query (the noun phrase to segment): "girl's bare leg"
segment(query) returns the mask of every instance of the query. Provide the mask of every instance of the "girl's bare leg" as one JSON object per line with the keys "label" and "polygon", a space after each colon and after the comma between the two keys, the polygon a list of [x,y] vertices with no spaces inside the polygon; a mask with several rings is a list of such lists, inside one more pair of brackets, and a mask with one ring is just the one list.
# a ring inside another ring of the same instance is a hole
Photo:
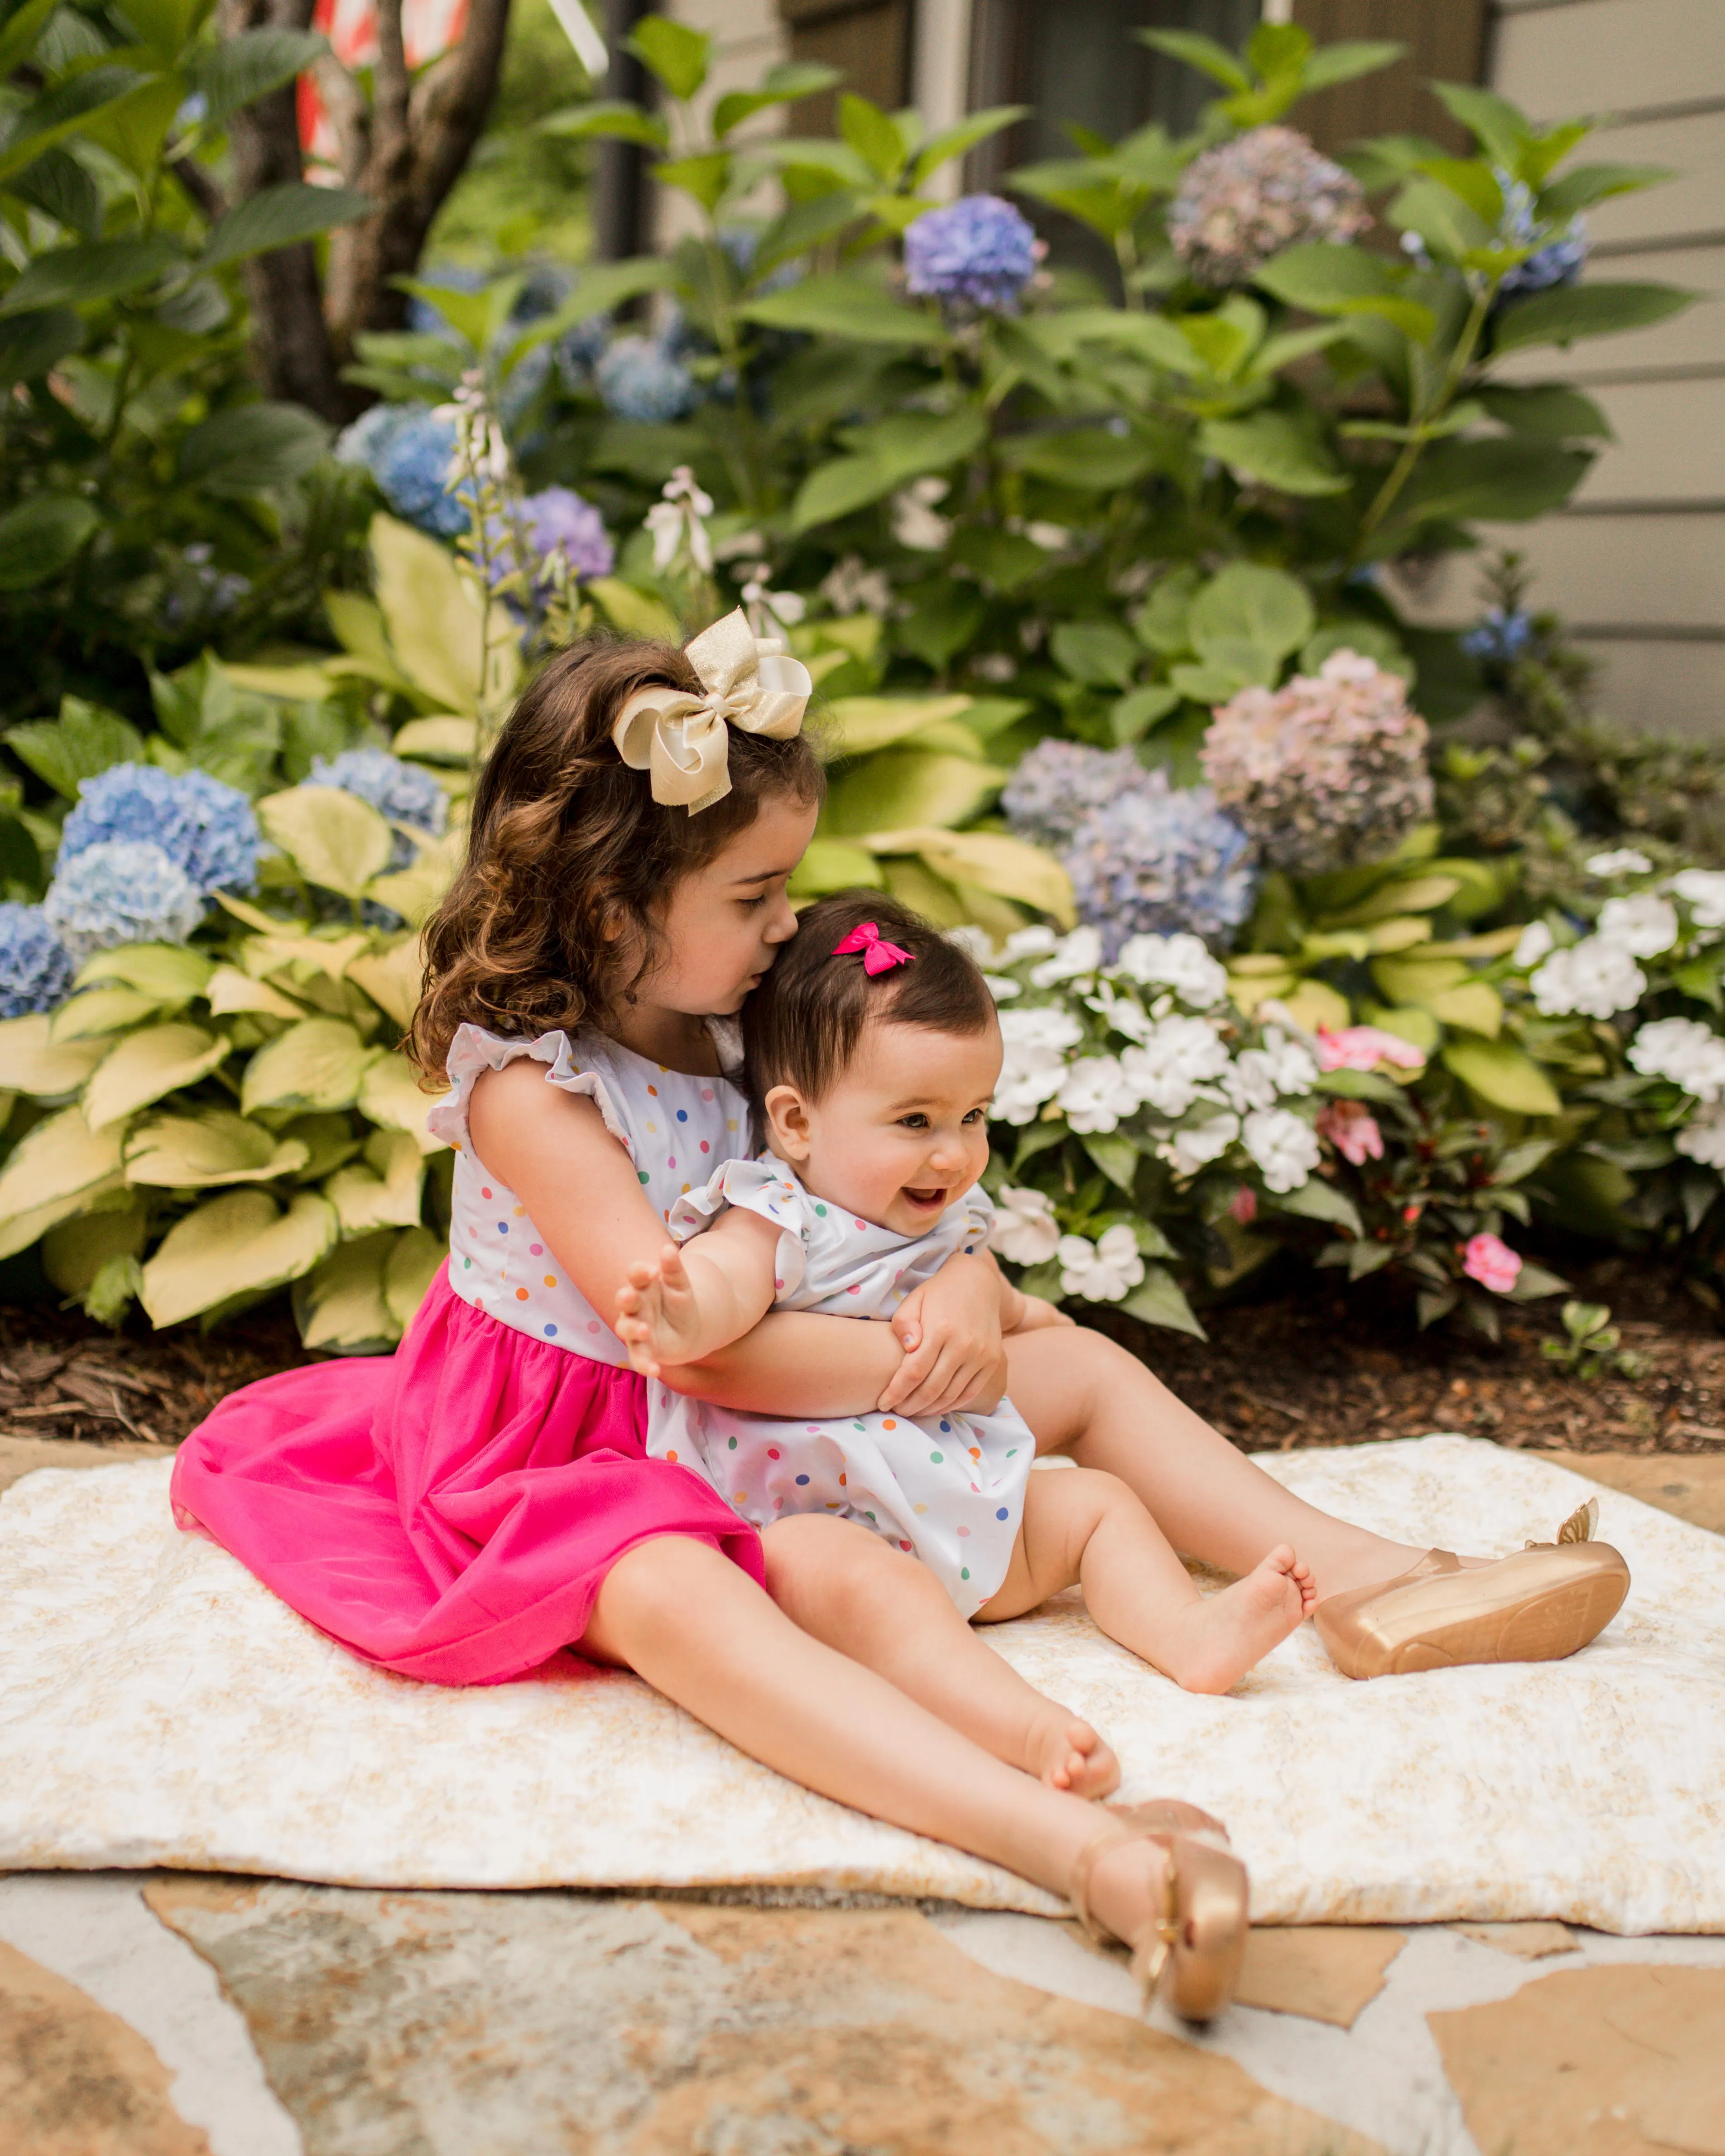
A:
{"label": "girl's bare leg", "polygon": [[1326,1514],[1283,1489],[1177,1398],[1136,1358],[1094,1330],[1060,1327],[1008,1336],[1009,1397],[1036,1435],[1039,1453],[1068,1451],[1079,1464],[1114,1474],[1139,1497],[1174,1548],[1238,1573],[1247,1573],[1277,1544],[1291,1544],[1309,1567],[1317,1598],[1390,1578],[1412,1567],[1424,1552],[1380,1537]]}
{"label": "girl's bare leg", "polygon": [[1313,1600],[1309,1573],[1289,1544],[1277,1544],[1245,1576],[1214,1596],[1202,1596],[1145,1506],[1115,1476],[1082,1468],[1067,1473],[1033,1475],[1026,1495],[1024,1526],[1005,1582],[980,1614],[988,1621],[1018,1616],[1065,1587],[1081,1584],[1088,1611],[1102,1630],[1191,1691],[1224,1693],[1308,1615]]}
{"label": "girl's bare leg", "polygon": [[1035,1691],[970,1629],[932,1571],[854,1522],[806,1515],[778,1521],[763,1533],[769,1594],[801,1630],[875,1672],[993,1757],[1058,1789],[1097,1799],[1117,1789],[1120,1777],[1117,1758],[1090,1726]]}
{"label": "girl's bare leg", "polygon": [[[1064,1896],[1077,1859],[1104,1823],[1090,1801],[1045,1785],[991,1756],[878,1676],[805,1633],[734,1564],[706,1543],[667,1535],[636,1546],[613,1567],[599,1592],[582,1648],[598,1658],[628,1667],[745,1752],[807,1788],[878,1818],[960,1847]],[[1091,1904],[1101,1922],[1128,1939],[1162,1907],[1166,1863],[1157,1845],[1139,1840],[1105,1853],[1092,1871]]]}

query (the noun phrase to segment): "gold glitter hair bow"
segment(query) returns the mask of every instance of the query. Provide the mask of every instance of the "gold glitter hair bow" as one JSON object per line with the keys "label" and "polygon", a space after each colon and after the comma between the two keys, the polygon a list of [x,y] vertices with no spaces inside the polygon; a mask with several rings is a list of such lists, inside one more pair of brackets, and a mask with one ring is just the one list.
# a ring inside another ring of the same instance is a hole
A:
{"label": "gold glitter hair bow", "polygon": [[756,639],[741,607],[697,635],[685,649],[706,693],[697,696],[657,685],[637,691],[628,700],[614,727],[613,738],[619,756],[629,767],[649,771],[652,798],[664,806],[685,805],[691,816],[717,803],[731,790],[728,761],[730,729],[785,740],[798,734],[814,683],[805,665],[785,655],[778,640]]}

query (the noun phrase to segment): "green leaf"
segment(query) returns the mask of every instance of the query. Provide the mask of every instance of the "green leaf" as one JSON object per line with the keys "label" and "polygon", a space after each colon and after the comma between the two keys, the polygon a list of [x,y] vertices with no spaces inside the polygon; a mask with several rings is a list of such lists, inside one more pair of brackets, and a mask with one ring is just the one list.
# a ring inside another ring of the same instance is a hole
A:
{"label": "green leaf", "polygon": [[1407,44],[1395,40],[1345,40],[1317,48],[1305,61],[1302,72],[1302,93],[1312,93],[1389,66],[1408,51]]}
{"label": "green leaf", "polygon": [[99,115],[110,111],[146,81],[131,67],[110,64],[69,78],[39,95],[16,121],[0,153],[0,185],[32,164],[48,149],[74,132],[86,129]]}
{"label": "green leaf", "polygon": [[1316,435],[1301,419],[1276,410],[1264,410],[1241,420],[1206,420],[1199,430],[1199,446],[1204,454],[1218,457],[1241,479],[1260,480],[1282,492],[1308,497],[1347,492],[1350,483],[1346,474],[1339,470]]}
{"label": "green leaf", "polygon": [[162,166],[164,142],[184,100],[183,78],[175,70],[149,76],[121,96],[87,116],[78,131],[124,166],[139,181],[147,187]]}
{"label": "green leaf", "polygon": [[662,601],[616,578],[593,578],[587,588],[612,623],[628,635],[675,644],[680,639],[676,621]]}
{"label": "green leaf", "polygon": [[48,1230],[42,1245],[43,1267],[50,1281],[65,1295],[83,1299],[105,1266],[115,1260],[140,1257],[147,1234],[148,1215],[146,1203],[137,1199],[121,1209],[94,1210],[70,1216]]}
{"label": "green leaf", "polygon": [[[485,632],[479,593],[445,548],[427,535],[381,513],[373,518],[369,533],[377,596],[387,624],[391,647],[405,674],[432,700],[434,710],[469,716],[477,711],[485,656]],[[495,648],[518,650],[518,631],[501,603],[493,602]]]}
{"label": "green leaf", "polygon": [[192,1113],[168,1114],[150,1118],[135,1127],[125,1142],[126,1178],[134,1184],[171,1188],[193,1188],[263,1181],[300,1171],[310,1161],[309,1147],[299,1138],[281,1137],[230,1110],[208,1107]]}
{"label": "green leaf", "polygon": [[70,696],[63,698],[59,720],[28,721],[8,729],[3,738],[20,760],[69,802],[76,801],[80,783],[117,763],[145,760],[145,746],[141,734],[116,714]]}
{"label": "green leaf", "polygon": [[114,1045],[87,1082],[83,1096],[85,1116],[91,1131],[105,1130],[169,1092],[187,1088],[219,1065],[231,1051],[229,1040],[187,1022],[176,1022],[152,1027],[130,1034]]}
{"label": "green leaf", "polygon": [[1126,630],[1111,622],[1064,622],[1055,627],[1050,639],[1051,653],[1057,665],[1075,680],[1091,685],[1123,689],[1130,685],[1142,657],[1142,649]]}
{"label": "green leaf", "polygon": [[121,297],[153,283],[182,259],[179,248],[170,239],[156,238],[104,241],[54,249],[34,258],[0,300],[0,318],[64,305],[77,305]]}
{"label": "green leaf", "polygon": [[369,883],[388,866],[394,836],[388,820],[370,803],[340,788],[305,784],[266,797],[255,805],[259,820],[267,835],[286,854],[298,874],[307,882],[357,900]]}
{"label": "green leaf", "polygon": [[0,80],[9,79],[16,68],[28,58],[42,30],[59,3],[59,0],[23,0],[21,4],[9,11],[0,29]]}
{"label": "green leaf", "polygon": [[8,389],[14,382],[36,380],[51,372],[63,359],[82,348],[85,336],[81,319],[69,308],[39,309],[0,321],[0,389]]}
{"label": "green leaf", "polygon": [[177,477],[184,484],[223,494],[248,494],[291,483],[314,468],[327,451],[331,437],[328,425],[299,405],[282,401],[235,405],[204,420],[182,437],[177,458]]}
{"label": "green leaf", "polygon": [[50,1100],[63,1099],[78,1092],[91,1071],[107,1052],[108,1044],[102,1040],[58,1044],[51,1037],[52,1019],[49,1014],[34,1014],[0,1022],[0,1089]]}
{"label": "green leaf", "polygon": [[1156,466],[1157,453],[1148,443],[1137,438],[1117,436],[1105,428],[1095,427],[1013,436],[1001,445],[1001,460],[1011,468],[1063,485],[1087,491],[1106,492],[1128,486],[1146,476]]}
{"label": "green leaf", "polygon": [[536,131],[567,139],[611,139],[633,142],[664,151],[670,137],[665,120],[623,100],[595,100],[553,112],[536,122]]}
{"label": "green leaf", "polygon": [[1190,66],[1230,90],[1240,93],[1252,88],[1250,76],[1232,54],[1214,40],[1200,33],[1178,30],[1142,28],[1132,33],[1137,41]]}
{"label": "green leaf", "polygon": [[944,342],[947,333],[937,314],[906,305],[876,285],[859,275],[836,272],[811,276],[783,290],[744,302],[737,311],[741,318],[767,326],[868,343],[891,345],[932,345]]}
{"label": "green leaf", "polygon": [[1405,266],[1355,246],[1308,242],[1284,249],[1256,268],[1252,281],[1286,304],[1312,312],[1327,312],[1362,300],[1394,295],[1400,291],[1410,274]]}
{"label": "green leaf", "polygon": [[50,1037],[54,1043],[97,1038],[117,1033],[160,1014],[163,1005],[157,998],[130,987],[114,985],[93,988],[74,995],[51,1016]]}
{"label": "green leaf", "polygon": [[857,215],[855,200],[846,190],[839,189],[807,202],[792,202],[762,234],[750,266],[749,281],[755,284],[787,261],[792,260],[843,230]]}
{"label": "green leaf", "polygon": [[1209,1338],[1173,1275],[1159,1265],[1147,1265],[1145,1279],[1117,1307],[1141,1322],[1183,1332],[1201,1341]]}
{"label": "green leaf", "polygon": [[30,496],[0,516],[0,591],[33,588],[63,572],[101,521],[94,503],[80,495],[44,493]]}
{"label": "green leaf", "polygon": [[850,513],[917,476],[942,470],[976,454],[986,437],[986,419],[979,411],[967,406],[943,417],[905,414],[845,431],[841,439],[857,453],[818,468],[803,482],[793,508],[793,530],[800,531]]}
{"label": "green leaf", "polygon": [[1070,879],[1058,861],[1039,847],[1001,832],[950,830],[931,827],[874,832],[866,841],[876,852],[888,855],[914,851],[934,874],[956,884],[973,886],[989,894],[1012,898],[1050,914],[1065,928],[1074,925],[1076,917]]}
{"label": "green leaf", "polygon": [[1491,417],[1513,432],[1554,441],[1615,439],[1613,429],[1596,403],[1589,397],[1565,385],[1551,383],[1520,387],[1506,384],[1486,384],[1475,393],[1475,399]]}
{"label": "green leaf", "polygon": [[122,1188],[118,1132],[92,1132],[80,1106],[74,1104],[36,1124],[18,1143],[0,1173],[0,1256],[9,1256],[34,1243],[49,1227]]}
{"label": "green leaf", "polygon": [[1449,1040],[1440,1051],[1444,1065],[1474,1093],[1490,1106],[1526,1115],[1557,1115],[1562,1112],[1562,1101],[1544,1073],[1524,1052],[1505,1040],[1469,1039]]}
{"label": "green leaf", "polygon": [[350,1107],[357,1099],[370,1055],[354,1026],[341,1019],[322,1017],[302,1021],[259,1048],[253,1055],[244,1074],[241,1101],[242,1111],[249,1116],[259,1108],[287,1107],[324,1111]]}
{"label": "green leaf", "polygon": [[713,133],[721,141],[737,126],[761,110],[820,93],[843,80],[843,70],[821,64],[791,62],[771,68],[754,90],[730,91],[717,100],[713,113]]}
{"label": "green leaf", "polygon": [[270,26],[233,33],[195,56],[188,69],[193,86],[206,100],[205,125],[215,128],[235,113],[297,78],[328,49],[326,40],[318,33]]}
{"label": "green leaf", "polygon": [[1318,628],[1301,649],[1297,670],[1307,675],[1317,675],[1326,659],[1339,649],[1351,649],[1412,684],[1416,673],[1414,663],[1393,632],[1378,622],[1358,618],[1328,623]]}
{"label": "green leaf", "polygon": [[962,716],[970,707],[972,700],[962,694],[945,696],[854,697],[834,700],[823,716],[820,747],[829,761],[868,754]]}
{"label": "green leaf", "polygon": [[422,1227],[410,1228],[396,1239],[385,1264],[383,1279],[385,1300],[398,1326],[404,1332],[411,1324],[448,1253],[447,1241]]}
{"label": "green leaf", "polygon": [[1114,704],[1110,713],[1110,726],[1115,742],[1123,745],[1137,742],[1182,703],[1182,692],[1171,684],[1156,684],[1132,690]]}
{"label": "green leaf", "polygon": [[712,49],[712,38],[663,15],[647,15],[638,23],[632,34],[624,41],[625,49],[643,62],[674,98],[685,100],[695,96],[706,80]]}
{"label": "green leaf", "polygon": [[1471,85],[1433,81],[1429,86],[1457,123],[1471,132],[1497,165],[1508,171],[1516,172],[1532,131],[1524,116],[1512,104],[1489,91]]}
{"label": "green leaf", "polygon": [[328,1354],[377,1354],[388,1353],[403,1331],[390,1309],[385,1291],[385,1267],[396,1239],[385,1231],[341,1245],[310,1272],[295,1282],[291,1301],[302,1343],[307,1350]]}
{"label": "green leaf", "polygon": [[1343,1192],[1315,1175],[1296,1190],[1273,1195],[1266,1202],[1277,1209],[1294,1215],[1347,1227],[1358,1237],[1364,1235],[1363,1224],[1354,1203]]}
{"label": "green leaf", "polygon": [[311,1270],[334,1245],[337,1230],[333,1209],[315,1192],[300,1193],[285,1214],[266,1192],[242,1188],[207,1203],[175,1224],[144,1269],[141,1300],[153,1324],[160,1328],[280,1286]]}
{"label": "green leaf", "polygon": [[1237,562],[1221,571],[1193,599],[1188,618],[1189,634],[1202,661],[1240,676],[1244,680],[1274,686],[1281,661],[1311,634],[1316,620],[1312,605],[1303,585],[1286,572]]}
{"label": "green leaf", "polygon": [[832,835],[847,838],[907,826],[957,824],[978,812],[1004,783],[1005,772],[966,757],[894,748],[865,760],[839,781],[829,797],[825,821]]}
{"label": "green leaf", "polygon": [[1608,163],[1574,167],[1540,192],[1535,207],[1541,218],[1565,219],[1596,202],[1673,180],[1679,175],[1673,168],[1656,166]]}
{"label": "green leaf", "polygon": [[689,194],[709,213],[715,210],[732,182],[732,153],[721,151],[660,163],[653,168],[653,177],[660,185],[675,187]]}
{"label": "green leaf", "polygon": [[1527,438],[1515,437],[1440,442],[1425,454],[1404,495],[1384,543],[1404,544],[1407,527],[1418,521],[1484,519],[1528,521],[1562,505],[1572,495],[1591,465],[1591,453]]}
{"label": "green leaf", "polygon": [[48,149],[9,183],[9,192],[89,241],[99,238],[102,222],[102,192],[85,167],[66,148],[57,146]]}
{"label": "green leaf", "polygon": [[366,1142],[362,1160],[340,1168],[324,1186],[325,1194],[336,1211],[342,1240],[351,1240],[384,1228],[408,1227],[419,1224],[424,1173],[424,1157],[412,1136],[402,1131],[379,1130]]}
{"label": "green leaf", "polygon": [[1008,596],[1050,566],[1050,553],[1029,538],[993,526],[965,526],[956,535],[949,550],[949,557],[975,571]]}
{"label": "green leaf", "polygon": [[299,244],[340,226],[358,222],[373,214],[380,205],[355,190],[291,182],[264,189],[239,203],[218,220],[210,234],[199,265],[206,270]]}
{"label": "green leaf", "polygon": [[473,718],[434,715],[407,722],[396,732],[392,744],[393,752],[400,757],[462,767],[472,762],[477,746],[477,725]]}
{"label": "green leaf", "polygon": [[909,183],[913,189],[920,189],[943,164],[968,155],[971,150],[1029,114],[1031,106],[1008,105],[978,110],[952,126],[936,131],[920,149],[909,170]]}
{"label": "green leaf", "polygon": [[818,835],[809,845],[791,878],[788,888],[793,897],[814,897],[854,887],[877,887],[884,884],[884,875],[875,855],[865,849]]}
{"label": "green leaf", "polygon": [[1457,262],[1475,250],[1489,247],[1494,231],[1459,195],[1437,180],[1420,174],[1407,182],[1388,208],[1389,219],[1399,228],[1415,234],[1439,258]]}
{"label": "green leaf", "polygon": [[1139,1159],[1139,1149],[1131,1138],[1117,1133],[1082,1135],[1079,1142],[1091,1159],[1114,1184],[1131,1197]]}
{"label": "green leaf", "polygon": [[1544,342],[1567,345],[1577,339],[1621,333],[1670,319],[1692,304],[1697,295],[1683,289],[1651,282],[1594,282],[1556,289],[1512,302],[1502,310],[1494,329],[1494,349],[1499,354]]}
{"label": "green leaf", "polygon": [[907,144],[896,122],[872,101],[848,92],[840,96],[838,105],[839,129],[845,141],[860,155],[876,177],[890,185],[897,180],[906,160]]}
{"label": "green leaf", "polygon": [[429,1093],[421,1087],[417,1070],[404,1055],[393,1052],[374,1059],[365,1071],[358,1101],[362,1115],[386,1129],[406,1131],[412,1135],[423,1154],[444,1150],[444,1141],[432,1136],[426,1128],[426,1117],[447,1090]]}

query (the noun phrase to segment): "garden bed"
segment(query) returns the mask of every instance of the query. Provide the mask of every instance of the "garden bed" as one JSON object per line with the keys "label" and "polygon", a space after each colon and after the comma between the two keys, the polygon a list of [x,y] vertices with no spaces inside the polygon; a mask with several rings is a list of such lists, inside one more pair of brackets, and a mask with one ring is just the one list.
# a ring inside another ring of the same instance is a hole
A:
{"label": "garden bed", "polygon": [[[1508,1312],[1500,1347],[1443,1331],[1416,1334],[1397,1309],[1372,1307],[1369,1286],[1314,1301],[1308,1293],[1207,1312],[1208,1344],[1119,1317],[1100,1321],[1235,1442],[1253,1450],[1412,1436],[1445,1428],[1532,1448],[1707,1453],[1725,1442],[1725,1337],[1677,1281],[1609,1259],[1577,1282],[1579,1291],[1610,1303],[1625,1347],[1644,1363],[1641,1376],[1588,1383],[1567,1374],[1543,1353],[1543,1342],[1561,1336],[1555,1317],[1527,1309]],[[0,1435],[177,1443],[229,1390],[307,1360],[286,1309],[256,1314],[234,1333],[110,1332],[77,1315],[41,1306],[0,1306]]]}

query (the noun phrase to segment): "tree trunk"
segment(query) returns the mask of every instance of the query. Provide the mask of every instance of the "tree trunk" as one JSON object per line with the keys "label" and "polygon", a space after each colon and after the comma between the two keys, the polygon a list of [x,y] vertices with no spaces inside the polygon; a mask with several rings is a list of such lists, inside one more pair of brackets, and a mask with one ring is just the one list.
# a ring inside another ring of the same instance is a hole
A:
{"label": "tree trunk", "polygon": [[[326,418],[338,423],[352,414],[352,399],[339,379],[335,352],[325,323],[315,252],[309,242],[249,259],[243,272],[250,308],[254,370],[269,397],[298,401]],[[232,116],[228,126],[236,199],[247,199],[266,187],[302,178],[294,87],[289,85]],[[221,0],[220,29],[224,38],[255,28],[276,27],[308,29],[315,0]]]}
{"label": "tree trunk", "polygon": [[[428,232],[477,143],[495,94],[504,50],[511,0],[472,0],[462,44],[410,79],[402,44],[402,0],[378,0],[378,54],[369,106],[354,78],[329,56],[318,64],[319,84],[341,144],[342,180],[379,203],[377,215],[329,235],[326,287],[320,289],[315,249],[309,242],[254,259],[245,266],[257,374],[270,396],[294,398],[337,424],[351,418],[372,398],[340,380],[358,334],[402,326],[408,300],[393,281],[416,270]],[[238,200],[303,176],[293,88],[289,87],[259,101],[228,123]],[[220,0],[223,35],[263,25],[308,28],[315,0]]]}

